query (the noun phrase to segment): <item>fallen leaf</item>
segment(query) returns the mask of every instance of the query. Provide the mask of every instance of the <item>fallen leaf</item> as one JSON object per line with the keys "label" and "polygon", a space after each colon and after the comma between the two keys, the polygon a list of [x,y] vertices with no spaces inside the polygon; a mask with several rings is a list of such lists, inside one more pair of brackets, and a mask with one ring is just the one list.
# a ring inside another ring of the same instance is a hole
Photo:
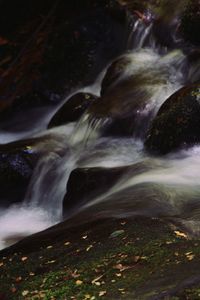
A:
{"label": "fallen leaf", "polygon": [[91,245],[87,247],[86,250],[87,252],[92,249],[90,248],[93,248],[93,245]]}
{"label": "fallen leaf", "polygon": [[30,293],[29,292],[28,290],[24,290],[22,293],[22,296],[26,296]]}
{"label": "fallen leaf", "polygon": [[46,264],[52,264],[56,262],[56,260],[53,260],[46,262]]}
{"label": "fallen leaf", "polygon": [[133,260],[136,264],[141,258],[140,256],[134,256],[133,259]]}
{"label": "fallen leaf", "polygon": [[100,291],[99,293],[99,297],[103,297],[102,296],[106,295],[107,291]]}
{"label": "fallen leaf", "polygon": [[92,284],[96,284],[94,283],[97,282],[106,274],[103,274],[99,276],[93,280],[92,279]]}
{"label": "fallen leaf", "polygon": [[18,282],[22,281],[22,277],[20,276],[16,278],[15,281],[16,283],[20,283]]}
{"label": "fallen leaf", "polygon": [[70,242],[65,242],[64,245],[66,246],[70,245]]}
{"label": "fallen leaf", "polygon": [[50,245],[45,249],[52,249],[54,247]]}
{"label": "fallen leaf", "polygon": [[185,233],[178,231],[174,231],[174,233],[175,233],[177,237],[182,237],[183,238],[188,239],[188,237]]}
{"label": "fallen leaf", "polygon": [[0,262],[0,267],[1,267],[5,264],[3,262]]}
{"label": "fallen leaf", "polygon": [[84,283],[82,282],[84,281],[78,280],[76,281],[76,285],[80,285]]}
{"label": "fallen leaf", "polygon": [[27,257],[23,257],[22,256],[21,261],[25,261],[29,258]]}
{"label": "fallen leaf", "polygon": [[192,252],[188,252],[184,254],[186,255],[186,256],[189,261],[193,260],[195,256]]}

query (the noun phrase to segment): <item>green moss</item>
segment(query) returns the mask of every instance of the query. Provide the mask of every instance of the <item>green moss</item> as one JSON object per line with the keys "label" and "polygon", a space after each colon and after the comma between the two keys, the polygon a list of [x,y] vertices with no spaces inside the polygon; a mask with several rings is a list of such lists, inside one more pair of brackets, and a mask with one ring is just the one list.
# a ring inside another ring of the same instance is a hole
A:
{"label": "green moss", "polygon": [[[9,299],[42,299],[68,299],[115,299],[132,299],[134,294],[134,299],[147,299],[147,295],[159,293],[166,289],[171,291],[177,284],[177,280],[182,280],[184,277],[183,267],[189,274],[193,265],[199,263],[200,249],[200,241],[191,241],[176,236],[169,226],[157,220],[127,221],[118,220],[109,222],[107,231],[101,232],[102,225],[89,231],[80,231],[78,235],[70,235],[65,239],[47,247],[46,246],[34,252],[25,254],[17,254],[11,253],[5,258],[0,259],[3,264],[0,277],[1,292],[6,294]],[[111,234],[117,230],[123,230],[125,234],[110,238]],[[27,296],[22,296],[23,291],[28,291]],[[190,261],[186,255],[194,255]],[[12,286],[16,288],[15,294],[11,290]],[[170,280],[170,276],[174,276],[174,280]],[[163,283],[159,283],[162,277]],[[198,293],[196,289],[192,293]],[[25,260],[21,257],[28,257]],[[140,293],[144,288],[144,293]]]}

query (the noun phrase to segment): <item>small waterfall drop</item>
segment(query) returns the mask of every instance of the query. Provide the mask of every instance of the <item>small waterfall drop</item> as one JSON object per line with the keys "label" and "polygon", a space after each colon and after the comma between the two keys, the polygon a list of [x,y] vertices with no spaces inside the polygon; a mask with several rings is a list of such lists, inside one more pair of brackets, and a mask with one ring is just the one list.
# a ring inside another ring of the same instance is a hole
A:
{"label": "small waterfall drop", "polygon": [[[137,111],[135,135],[128,138],[109,138],[101,136],[101,130],[112,120],[109,112],[102,117],[94,116],[89,109],[77,123],[69,124],[49,130],[44,129],[50,118],[60,107],[62,103],[47,113],[43,125],[39,122],[33,131],[29,131],[29,136],[44,136],[48,134],[58,137],[46,147],[45,155],[41,156],[35,169],[23,203],[12,207],[5,211],[0,211],[0,225],[5,224],[0,227],[0,248],[11,243],[19,238],[46,228],[62,220],[62,203],[66,190],[67,181],[72,170],[78,167],[104,167],[108,168],[122,166],[141,164],[153,165],[153,170],[152,168],[129,177],[129,174],[116,183],[108,192],[95,198],[86,205],[80,206],[76,213],[83,210],[101,210],[101,214],[109,216],[136,215],[145,215],[182,218],[193,228],[200,231],[200,226],[196,226],[200,219],[199,206],[197,205],[199,197],[199,166],[200,162],[199,147],[190,149],[186,152],[179,152],[176,158],[172,155],[163,159],[150,157],[143,150],[143,135],[149,124],[164,101],[183,85],[198,75],[198,70],[194,67],[187,71],[187,59],[181,50],[162,50],[152,32],[153,20],[146,23],[140,19],[136,18],[133,23],[127,46],[127,51],[123,54],[129,58],[130,62],[124,71],[120,80],[130,78],[138,78],[137,85],[133,86],[135,98],[144,95],[146,105]],[[106,68],[98,77],[93,85],[79,89],[77,92],[90,92],[100,97],[101,82],[106,72]],[[0,142],[6,142],[27,136],[27,132],[18,134],[1,132],[0,137]],[[191,204],[194,208],[191,213],[187,213],[187,207]],[[17,221],[19,228],[14,228]],[[192,212],[195,217],[192,220]]]}

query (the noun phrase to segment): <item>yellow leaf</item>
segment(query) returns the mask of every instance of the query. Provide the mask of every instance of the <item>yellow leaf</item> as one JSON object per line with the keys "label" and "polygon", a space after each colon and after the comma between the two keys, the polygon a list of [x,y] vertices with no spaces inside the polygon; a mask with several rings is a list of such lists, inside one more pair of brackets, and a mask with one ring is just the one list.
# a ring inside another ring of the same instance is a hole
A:
{"label": "yellow leaf", "polygon": [[29,292],[28,290],[24,290],[22,293],[22,296],[26,296],[30,293]]}
{"label": "yellow leaf", "polygon": [[177,237],[181,237],[187,239],[188,239],[187,235],[185,233],[178,231],[174,231],[174,233],[175,233]]}
{"label": "yellow leaf", "polygon": [[89,246],[88,246],[86,250],[87,252],[92,248],[94,247],[91,245]]}
{"label": "yellow leaf", "polygon": [[70,242],[65,242],[64,245],[66,246],[70,245]]}
{"label": "yellow leaf", "polygon": [[186,256],[189,261],[193,260],[195,256],[192,252],[188,252],[184,254],[186,255]]}
{"label": "yellow leaf", "polygon": [[47,249],[50,249],[54,247],[50,245],[50,246],[47,247]]}
{"label": "yellow leaf", "polygon": [[52,264],[56,262],[56,260],[52,260],[50,261],[49,261],[45,264]]}
{"label": "yellow leaf", "polygon": [[80,285],[84,283],[82,282],[84,281],[78,280],[76,281],[76,285]]}
{"label": "yellow leaf", "polygon": [[107,291],[100,291],[99,293],[99,297],[103,297],[102,296],[106,295]]}

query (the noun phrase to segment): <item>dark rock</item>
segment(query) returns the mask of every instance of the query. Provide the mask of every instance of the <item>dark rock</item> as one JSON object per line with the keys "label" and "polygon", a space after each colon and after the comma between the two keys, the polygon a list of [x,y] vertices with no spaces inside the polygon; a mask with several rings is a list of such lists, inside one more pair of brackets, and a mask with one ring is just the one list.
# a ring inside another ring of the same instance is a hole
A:
{"label": "dark rock", "polygon": [[126,68],[130,63],[130,58],[126,56],[121,56],[123,57],[120,57],[116,60],[109,66],[105,75],[102,82],[101,90],[101,94],[102,96],[105,95],[106,92],[109,91],[114,88],[122,76]]}
{"label": "dark rock", "polygon": [[105,120],[103,127],[101,129],[101,134],[107,136],[111,135],[114,136],[129,136],[135,134],[135,136],[143,137],[146,130],[148,122],[151,117],[151,112],[147,113],[143,113],[148,102],[152,95],[150,89],[147,89],[149,85],[163,84],[163,79],[161,75],[147,71],[146,73],[122,76],[122,78],[117,79],[117,82],[113,83],[110,89],[108,89],[104,95],[96,102],[92,104],[88,110],[91,120]]}
{"label": "dark rock", "polygon": [[0,206],[8,206],[13,203],[21,202],[23,199],[35,165],[38,158],[36,153],[31,153],[31,147],[29,143],[24,142],[24,144],[11,143],[7,145],[0,145],[0,184],[1,188],[0,195],[1,200],[0,201]]}
{"label": "dark rock", "polygon": [[[38,0],[34,1],[34,5],[31,1],[20,0],[20,5],[16,5],[10,0],[0,2],[0,34],[5,42],[0,45],[0,61],[1,65],[0,74],[0,111],[13,104],[19,99],[26,105],[35,93],[47,98],[47,105],[56,99],[58,101],[62,98],[72,89],[78,86],[82,86],[93,82],[98,73],[105,67],[110,60],[122,53],[126,46],[126,42],[128,34],[127,25],[127,12],[115,1],[100,1],[90,0],[81,2],[79,1],[57,1],[49,0],[44,3]],[[12,12],[10,8],[12,5]]]}
{"label": "dark rock", "polygon": [[69,122],[73,122],[77,121],[91,104],[99,98],[91,94],[85,93],[78,93],[73,96],[69,99],[67,101],[56,113],[51,120],[48,126],[48,128],[52,128],[53,127],[58,126],[69,123]]}
{"label": "dark rock", "polygon": [[190,86],[181,88],[181,89],[167,99],[161,107],[157,115],[153,121],[151,126],[147,137],[145,143],[146,149],[151,152],[162,154],[166,154],[179,148],[194,145],[200,143],[200,84]]}
{"label": "dark rock", "polygon": [[64,218],[73,210],[82,205],[89,202],[93,199],[103,194],[109,190],[113,186],[124,176],[128,176],[128,178],[137,174],[139,174],[148,168],[148,169],[152,167],[151,164],[141,163],[143,164],[138,163],[133,165],[120,167],[108,168],[99,167],[89,168],[78,168],[72,171],[69,178],[67,185],[67,192],[64,198],[63,203],[63,214]]}
{"label": "dark rock", "polygon": [[[55,146],[52,146],[51,138],[50,136],[41,137],[14,142],[0,146],[0,206],[7,207],[14,203],[23,202],[26,191],[34,170],[39,159],[49,151],[54,151],[61,155],[62,155],[60,146],[58,144],[58,148],[56,151]],[[55,140],[55,136],[52,139]],[[53,149],[50,148],[53,147]]]}
{"label": "dark rock", "polygon": [[190,42],[195,45],[200,45],[200,37],[199,33],[200,23],[200,4],[199,0],[189,0],[181,19],[180,30],[183,36],[186,41]]}

